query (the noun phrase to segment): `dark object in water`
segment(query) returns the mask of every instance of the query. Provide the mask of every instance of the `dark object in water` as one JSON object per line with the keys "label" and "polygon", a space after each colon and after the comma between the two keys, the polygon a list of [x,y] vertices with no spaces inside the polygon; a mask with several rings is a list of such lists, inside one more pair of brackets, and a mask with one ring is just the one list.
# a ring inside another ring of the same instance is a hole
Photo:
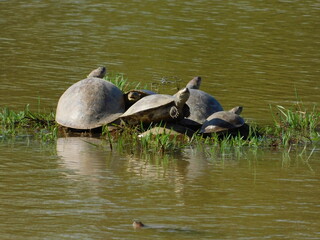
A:
{"label": "dark object in water", "polygon": [[133,224],[133,228],[136,228],[134,229],[145,227],[145,225],[140,221],[134,220],[132,226]]}

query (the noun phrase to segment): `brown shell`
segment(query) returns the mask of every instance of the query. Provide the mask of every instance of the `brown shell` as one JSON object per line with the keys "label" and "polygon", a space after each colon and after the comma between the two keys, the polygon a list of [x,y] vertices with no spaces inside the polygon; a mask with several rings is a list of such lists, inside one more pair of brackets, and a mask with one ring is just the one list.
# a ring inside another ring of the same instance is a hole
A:
{"label": "brown shell", "polygon": [[[189,91],[186,87],[178,92],[175,96],[163,94],[155,94],[147,96],[141,99],[132,105],[121,117],[121,119],[130,124],[136,124],[140,122],[146,123],[166,121],[180,120],[186,116],[189,116],[189,107],[185,103],[189,96]],[[173,119],[170,112],[174,108],[178,110],[177,114],[176,119]]]}
{"label": "brown shell", "polygon": [[56,117],[56,122],[66,127],[77,129],[91,129],[96,128],[114,121],[125,111],[123,93],[113,84],[107,81],[97,78],[92,77],[80,81],[74,84],[66,90],[60,98],[57,106]]}
{"label": "brown shell", "polygon": [[191,123],[194,122],[194,125],[201,124],[203,124],[210,115],[214,113],[219,111],[223,111],[223,109],[221,105],[214,97],[207,93],[203,91],[196,89],[189,89],[190,93],[189,99],[187,100],[186,104],[189,106],[190,110],[190,115],[187,119],[192,121],[188,121]]}
{"label": "brown shell", "polygon": [[220,111],[215,113],[214,113],[210,116],[207,119],[202,126],[201,130],[200,131],[201,133],[205,133],[218,132],[225,131],[240,127],[245,123],[244,119],[237,114],[233,112],[229,111]]}

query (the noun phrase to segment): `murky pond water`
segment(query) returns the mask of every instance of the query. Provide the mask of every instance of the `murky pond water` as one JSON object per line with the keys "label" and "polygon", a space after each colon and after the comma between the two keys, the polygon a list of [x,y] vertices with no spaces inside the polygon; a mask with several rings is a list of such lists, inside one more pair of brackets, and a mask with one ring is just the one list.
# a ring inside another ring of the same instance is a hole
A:
{"label": "murky pond water", "polygon": [[244,107],[244,116],[262,122],[271,120],[269,104],[291,105],[296,99],[295,90],[308,107],[319,102],[320,36],[320,5],[318,0],[294,1],[214,1],[196,0],[184,2],[170,1],[94,1],[85,0],[62,2],[32,0],[34,1],[0,1],[0,19],[1,33],[0,44],[1,58],[0,62],[1,104],[21,108],[26,104],[31,104],[31,108],[37,109],[40,101],[40,108],[55,109],[58,98],[67,87],[86,76],[90,71],[100,65],[106,65],[111,72],[121,72],[126,74],[129,80],[146,84],[159,83],[163,78],[169,81],[182,80],[178,83],[168,84],[159,89],[163,92],[175,92],[177,85],[181,87],[194,76],[199,75],[203,77],[203,89],[215,96],[227,110],[241,103]]}
{"label": "murky pond water", "polygon": [[[319,103],[320,51],[320,2],[316,0],[296,1],[221,1],[215,0],[167,1],[105,1],[83,0],[63,2],[46,0],[16,1],[1,0],[0,5],[0,106],[8,106],[14,109],[22,109],[27,103],[33,109],[55,110],[58,99],[65,89],[75,82],[82,79],[95,67],[106,64],[110,72],[123,72],[130,81],[151,85],[163,92],[173,93],[193,77],[199,75],[203,78],[202,89],[215,96],[226,109],[240,104],[244,106],[243,117],[260,123],[270,123],[272,119],[269,104],[289,106],[297,100],[296,92],[308,108]],[[319,239],[320,190],[319,186],[320,148],[293,151],[274,151],[267,149],[250,149],[212,154],[194,149],[183,149],[179,154],[135,156],[109,149],[109,145],[99,139],[63,138],[52,144],[39,143],[28,138],[0,139],[0,231],[1,239],[267,239]],[[153,228],[134,231],[131,225],[133,219],[139,219]]]}
{"label": "murky pond water", "polygon": [[[1,153],[0,157],[1,171],[0,194],[1,212],[0,233],[2,239],[185,239],[319,239],[320,209],[319,198],[320,190],[319,186],[320,152],[316,151],[308,160],[309,151],[301,156],[294,152],[288,154],[283,152],[254,149],[226,154],[209,155],[194,149],[187,149],[175,156],[169,155],[144,157],[131,155],[127,156],[111,150],[106,143],[98,139],[82,138],[59,138],[56,144],[46,145],[31,141],[7,141],[0,144]],[[134,231],[131,225],[133,219],[138,219],[155,228]]]}

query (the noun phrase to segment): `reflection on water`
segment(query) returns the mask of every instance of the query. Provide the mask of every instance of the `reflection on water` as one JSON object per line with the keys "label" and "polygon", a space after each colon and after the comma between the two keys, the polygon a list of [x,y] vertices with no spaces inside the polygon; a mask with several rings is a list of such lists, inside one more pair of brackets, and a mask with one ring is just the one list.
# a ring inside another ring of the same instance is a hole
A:
{"label": "reflection on water", "polygon": [[72,170],[76,173],[74,174],[93,175],[99,173],[101,170],[106,168],[106,153],[98,150],[98,147],[102,147],[102,141],[96,138],[82,137],[69,137],[67,138],[58,138],[57,143],[57,154],[62,160],[62,167],[65,167],[67,169]]}
{"label": "reflection on water", "polygon": [[[319,206],[318,202],[319,188],[320,152],[312,149],[283,151],[282,152],[258,149],[256,151],[243,149],[215,153],[192,149],[184,149],[177,158],[172,154],[143,157],[129,156],[111,150],[104,140],[89,138],[60,138],[55,145],[45,145],[32,141],[22,141],[4,142],[0,144],[1,187],[0,198],[0,210],[5,221],[0,221],[0,234],[5,239],[68,239],[72,238],[89,239],[196,239],[232,239],[249,238],[260,239],[264,238],[313,239],[319,238]],[[137,218],[150,225],[167,227],[136,232],[131,228],[132,220]],[[191,231],[169,231],[165,229],[187,229]]]}

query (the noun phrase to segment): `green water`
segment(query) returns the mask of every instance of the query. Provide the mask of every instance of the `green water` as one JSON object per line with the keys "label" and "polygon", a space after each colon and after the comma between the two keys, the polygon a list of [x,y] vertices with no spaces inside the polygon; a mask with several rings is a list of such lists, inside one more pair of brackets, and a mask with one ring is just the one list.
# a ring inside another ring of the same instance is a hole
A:
{"label": "green water", "polygon": [[[319,92],[320,46],[320,4],[318,0],[295,1],[235,1],[201,0],[185,1],[96,1],[84,0],[63,2],[59,1],[5,1],[0,1],[0,105],[20,110],[28,103],[31,110],[55,110],[60,95],[72,84],[84,78],[94,68],[103,64],[112,72],[124,73],[130,82],[140,82],[164,93],[173,93],[196,75],[203,78],[202,89],[215,96],[226,110],[238,104],[244,106],[243,118],[266,125],[272,121],[270,105],[291,106],[299,97],[309,109],[320,102]],[[77,138],[59,139],[53,143],[40,143],[28,138],[4,139],[0,135],[0,239],[273,239],[319,239],[319,189],[320,147],[275,150],[269,149],[233,149],[224,153],[185,148],[178,153],[162,156],[157,153],[138,155],[110,150],[109,145],[102,140]],[[155,228],[134,231],[131,225],[133,219],[138,219]]]}
{"label": "green water", "polygon": [[[319,227],[319,185],[320,155],[318,150],[308,159],[310,150],[300,156],[300,152],[286,152],[256,149],[233,151],[226,153],[218,153],[211,155],[195,149],[185,149],[180,154],[160,156],[156,154],[147,157],[122,154],[116,151],[112,151],[104,141],[87,138],[60,138],[56,143],[48,145],[31,141],[11,141],[0,144],[1,183],[0,188],[1,217],[0,232],[3,239],[186,239],[316,239],[320,237]],[[133,219],[138,219],[155,228],[134,231],[131,225]]]}

